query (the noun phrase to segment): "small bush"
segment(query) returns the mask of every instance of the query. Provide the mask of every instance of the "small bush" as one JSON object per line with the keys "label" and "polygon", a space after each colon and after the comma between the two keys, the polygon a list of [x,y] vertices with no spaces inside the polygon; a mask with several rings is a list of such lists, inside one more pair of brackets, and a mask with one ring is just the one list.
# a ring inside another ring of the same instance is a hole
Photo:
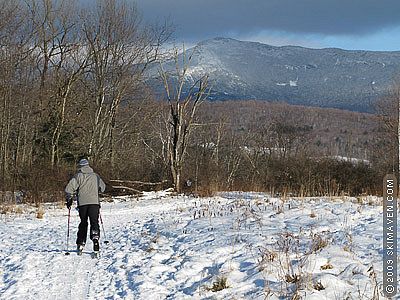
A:
{"label": "small bush", "polygon": [[351,234],[350,233],[346,233],[347,242],[345,246],[343,246],[343,250],[347,252],[353,252],[353,238]]}
{"label": "small bush", "polygon": [[333,268],[332,264],[328,263],[326,263],[326,264],[321,266],[321,268],[320,266],[321,270],[333,269]]}
{"label": "small bush", "polygon": [[285,281],[289,283],[296,283],[300,281],[300,275],[296,274],[290,275],[291,274],[286,274],[285,277]]}
{"label": "small bush", "polygon": [[268,265],[273,262],[278,258],[278,253],[268,249],[261,249],[261,259],[259,259],[259,270],[261,271],[265,269],[267,265]]}
{"label": "small bush", "polygon": [[7,214],[9,213],[20,214],[24,213],[24,208],[23,210],[22,206],[13,204],[4,204],[0,206],[0,214]]}
{"label": "small bush", "polygon": [[211,288],[208,289],[214,292],[217,292],[230,287],[229,286],[227,283],[227,278],[224,276],[219,276],[213,284]]}
{"label": "small bush", "polygon": [[322,235],[316,234],[315,234],[312,239],[311,252],[316,252],[326,247],[329,243],[329,241],[321,236]]}
{"label": "small bush", "polygon": [[44,208],[41,206],[39,206],[36,213],[36,217],[39,219],[43,219],[45,212]]}
{"label": "small bush", "polygon": [[11,212],[12,210],[11,206],[9,205],[2,205],[0,209],[0,213],[2,214],[6,214]]}
{"label": "small bush", "polygon": [[320,281],[316,281],[318,282],[315,282],[313,286],[315,290],[319,291],[324,290],[325,290],[325,288]]}

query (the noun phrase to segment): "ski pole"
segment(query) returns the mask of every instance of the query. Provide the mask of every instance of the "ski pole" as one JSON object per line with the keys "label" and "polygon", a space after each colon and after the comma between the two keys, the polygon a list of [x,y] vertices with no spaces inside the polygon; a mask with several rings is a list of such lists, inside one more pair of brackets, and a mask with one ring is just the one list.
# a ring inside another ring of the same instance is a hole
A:
{"label": "ski pole", "polygon": [[104,237],[105,238],[104,243],[107,244],[110,242],[106,239],[106,233],[105,231],[103,222],[100,210],[99,211],[99,215],[102,226]]}
{"label": "ski pole", "polygon": [[69,250],[69,239],[70,223],[70,210],[72,209],[68,208],[68,222],[67,237],[67,253],[66,251],[65,255],[70,255]]}

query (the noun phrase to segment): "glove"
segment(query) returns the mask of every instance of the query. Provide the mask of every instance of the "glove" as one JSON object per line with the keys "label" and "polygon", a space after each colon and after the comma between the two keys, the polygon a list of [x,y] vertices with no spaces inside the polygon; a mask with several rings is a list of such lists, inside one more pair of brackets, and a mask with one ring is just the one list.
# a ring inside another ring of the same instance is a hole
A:
{"label": "glove", "polygon": [[73,203],[73,198],[71,194],[67,194],[66,197],[66,205],[68,209],[71,209],[71,207]]}

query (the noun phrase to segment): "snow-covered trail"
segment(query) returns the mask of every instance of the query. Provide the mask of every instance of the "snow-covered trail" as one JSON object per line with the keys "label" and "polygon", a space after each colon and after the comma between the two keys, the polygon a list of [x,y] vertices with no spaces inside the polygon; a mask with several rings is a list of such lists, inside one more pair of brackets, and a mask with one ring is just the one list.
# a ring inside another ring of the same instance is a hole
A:
{"label": "snow-covered trail", "polygon": [[[102,204],[102,215],[109,245],[101,244],[101,259],[91,259],[92,242],[88,241],[82,257],[73,252],[66,257],[67,209],[46,209],[45,219],[36,219],[34,215],[4,216],[0,219],[0,299],[242,299],[285,299],[294,293],[295,286],[299,287],[298,293],[306,299],[370,299],[373,294],[374,285],[369,268],[373,267],[380,281],[381,274],[381,219],[382,209],[378,206],[348,202],[328,202],[324,199],[305,201],[281,201],[262,194],[248,193],[227,194],[212,198],[168,197],[161,193],[150,193],[139,200],[118,201]],[[76,211],[71,211],[71,221],[70,250],[74,249],[79,218]],[[304,282],[296,284],[285,281],[285,270],[299,275]],[[219,291],[212,291],[213,284],[221,277],[227,278],[227,286]],[[287,259],[291,267],[282,265]],[[318,288],[317,281],[324,289]],[[313,245],[317,240],[321,245]]]}
{"label": "snow-covered trail", "polygon": [[[28,218],[18,217],[14,220],[5,218],[5,222],[0,222],[0,263],[1,269],[0,294],[2,299],[85,299],[89,298],[102,299],[123,299],[140,294],[138,288],[142,284],[133,278],[140,273],[141,265],[148,263],[157,264],[162,256],[153,257],[150,253],[151,243],[156,236],[154,216],[160,210],[162,205],[153,205],[143,211],[135,212],[132,208],[132,203],[120,203],[117,208],[112,204],[103,204],[102,217],[105,220],[107,238],[112,243],[108,245],[101,244],[101,259],[92,259],[91,254],[92,244],[89,240],[82,256],[77,256],[74,250],[77,227],[79,220],[77,212],[71,210],[71,227],[69,243],[69,249],[72,255],[66,256],[67,210],[55,210],[48,212],[43,220],[35,219],[33,215]],[[149,268],[148,276],[156,275],[160,271],[156,268]],[[152,294],[154,289],[149,285],[148,290]],[[169,211],[164,206],[164,212]]]}
{"label": "snow-covered trail", "polygon": [[[2,279],[0,289],[0,293],[4,299],[84,299],[89,287],[87,281],[95,267],[96,261],[85,256],[81,259],[75,255],[65,256],[66,247],[67,217],[65,213],[58,212],[54,215],[48,216],[43,220],[33,219],[18,219],[14,221],[10,220],[1,224],[0,239],[1,243],[0,250],[0,264],[2,268]],[[70,238],[70,248],[73,248],[75,235]],[[73,216],[72,223],[76,223],[77,216]]]}

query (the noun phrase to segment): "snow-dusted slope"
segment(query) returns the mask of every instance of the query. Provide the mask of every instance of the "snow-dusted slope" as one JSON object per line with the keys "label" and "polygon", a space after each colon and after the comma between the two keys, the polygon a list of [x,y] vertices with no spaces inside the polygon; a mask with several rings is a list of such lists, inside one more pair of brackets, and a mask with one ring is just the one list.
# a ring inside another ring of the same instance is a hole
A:
{"label": "snow-dusted slope", "polygon": [[[364,111],[372,111],[371,102],[384,95],[400,72],[400,51],[394,52],[360,51],[348,51],[335,48],[315,49],[293,46],[276,47],[264,44],[252,42],[246,42],[224,38],[217,38],[201,42],[195,48],[187,50],[190,55],[194,51],[189,71],[188,82],[205,74],[210,74],[213,90],[211,99],[248,99],[271,100],[283,100],[290,103],[326,107],[343,108]],[[166,68],[173,70],[173,65],[171,61]]]}
{"label": "snow-dusted slope", "polygon": [[[211,198],[171,197],[158,193],[149,193],[140,200],[117,201],[103,205],[102,214],[109,245],[102,244],[102,254],[99,260],[90,258],[91,242],[83,255],[63,255],[66,249],[67,209],[47,208],[44,220],[35,219],[35,215],[1,216],[0,229],[0,299],[234,299],[286,299],[297,293],[307,299],[372,299],[374,289],[381,281],[382,262],[381,258],[382,232],[381,224],[382,210],[380,206],[369,203],[322,199],[288,200],[284,202],[263,194],[249,193],[229,193]],[[71,220],[72,226],[70,248],[73,247],[78,221],[77,211],[73,211]],[[226,279],[226,288],[217,291],[217,282],[221,282]]]}

